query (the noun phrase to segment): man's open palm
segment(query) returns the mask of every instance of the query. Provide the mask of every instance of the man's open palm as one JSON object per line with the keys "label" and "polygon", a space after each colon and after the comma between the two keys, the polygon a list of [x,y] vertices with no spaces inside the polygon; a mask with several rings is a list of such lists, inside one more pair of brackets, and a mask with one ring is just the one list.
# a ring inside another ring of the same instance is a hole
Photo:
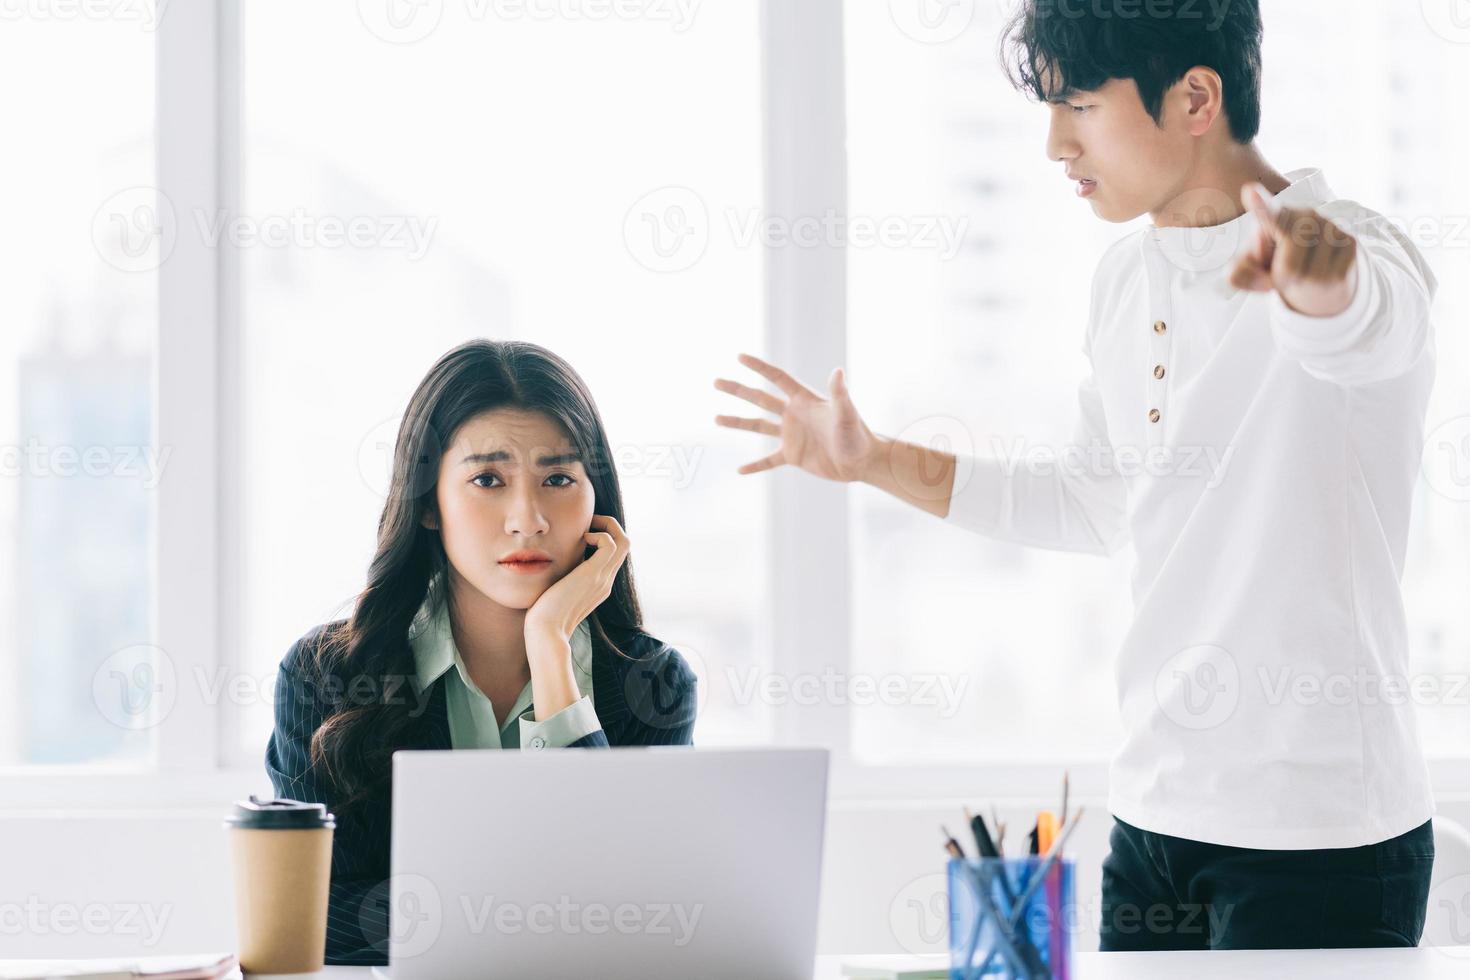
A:
{"label": "man's open palm", "polygon": [[777,367],[748,354],[740,354],[739,361],[773,383],[785,398],[723,378],[715,380],[716,389],[739,397],[778,417],[779,423],[768,419],[718,415],[715,421],[721,426],[746,430],[780,438],[780,448],[768,456],[740,467],[737,473],[750,474],[789,464],[830,481],[851,482],[860,478],[865,464],[877,445],[877,439],[862,420],[846,388],[843,369],[835,368],[829,380],[830,398],[823,397]]}

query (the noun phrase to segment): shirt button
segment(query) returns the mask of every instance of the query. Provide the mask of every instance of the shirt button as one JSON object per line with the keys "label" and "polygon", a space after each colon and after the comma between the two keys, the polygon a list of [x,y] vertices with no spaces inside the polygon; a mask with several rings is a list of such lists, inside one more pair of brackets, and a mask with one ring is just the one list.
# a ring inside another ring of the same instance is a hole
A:
{"label": "shirt button", "polygon": [[530,747],[537,750],[544,749],[547,743],[545,738],[539,735],[534,737],[530,742]]}
{"label": "shirt button", "polygon": [[1161,320],[1155,322],[1153,326],[1154,331],[1159,334],[1165,333],[1167,329],[1167,324]]}
{"label": "shirt button", "polygon": [[1156,423],[1160,420],[1161,414],[1158,409],[1152,409],[1149,413],[1149,419],[1151,423]]}
{"label": "shirt button", "polygon": [[1153,376],[1157,379],[1162,379],[1165,375],[1165,367],[1162,365],[1157,365],[1153,371]]}

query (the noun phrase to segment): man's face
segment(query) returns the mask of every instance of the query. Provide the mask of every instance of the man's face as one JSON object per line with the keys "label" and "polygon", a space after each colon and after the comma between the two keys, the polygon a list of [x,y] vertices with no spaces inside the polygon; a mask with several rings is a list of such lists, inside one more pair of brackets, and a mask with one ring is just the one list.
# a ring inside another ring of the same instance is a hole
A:
{"label": "man's face", "polygon": [[1189,97],[1177,86],[1165,95],[1161,123],[1156,123],[1145,108],[1133,79],[1112,79],[1095,91],[1064,93],[1047,106],[1052,115],[1046,149],[1048,158],[1063,163],[1074,182],[1086,177],[1091,183],[1074,185],[1101,219],[1118,224],[1157,210],[1175,197],[1188,178],[1197,143],[1189,131]]}

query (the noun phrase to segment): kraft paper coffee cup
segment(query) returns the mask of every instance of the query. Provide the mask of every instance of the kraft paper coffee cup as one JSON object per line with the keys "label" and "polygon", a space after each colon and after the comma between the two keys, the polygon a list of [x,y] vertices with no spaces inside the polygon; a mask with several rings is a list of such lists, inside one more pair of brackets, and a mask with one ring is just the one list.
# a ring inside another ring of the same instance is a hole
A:
{"label": "kraft paper coffee cup", "polygon": [[232,855],[236,901],[238,960],[242,972],[264,974],[310,973],[323,970],[334,820],[323,804],[284,799],[261,800],[252,794],[248,801],[238,802],[225,822]]}

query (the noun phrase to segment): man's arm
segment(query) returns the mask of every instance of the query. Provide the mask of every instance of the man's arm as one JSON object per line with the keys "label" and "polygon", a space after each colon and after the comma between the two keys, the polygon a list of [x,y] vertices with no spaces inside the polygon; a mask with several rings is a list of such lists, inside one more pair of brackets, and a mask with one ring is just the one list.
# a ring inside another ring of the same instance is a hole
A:
{"label": "man's arm", "polygon": [[[742,475],[790,464],[829,481],[868,483],[919,509],[973,531],[1003,540],[1048,549],[1109,555],[1127,540],[1125,483],[1113,462],[1099,391],[1090,374],[1079,391],[1081,413],[1072,440],[1049,460],[1035,457],[1010,461],[961,455],[877,436],[865,424],[852,401],[842,369],[835,369],[829,381],[830,397],[824,398],[781,369],[749,355],[740,356],[743,363],[775,384],[785,398],[720,378],[715,386],[779,416],[781,421],[717,415],[717,424],[777,437],[782,443],[776,452],[739,468]],[[1082,349],[1091,364],[1087,341]]]}
{"label": "man's arm", "polygon": [[863,469],[861,480],[919,509],[970,530],[997,539],[1045,549],[1108,555],[1127,542],[1126,487],[1113,461],[1103,419],[1101,399],[1091,375],[1079,387],[1080,412],[1070,447],[1083,451],[1007,461],[983,456],[959,456],[945,451],[881,437]]}

